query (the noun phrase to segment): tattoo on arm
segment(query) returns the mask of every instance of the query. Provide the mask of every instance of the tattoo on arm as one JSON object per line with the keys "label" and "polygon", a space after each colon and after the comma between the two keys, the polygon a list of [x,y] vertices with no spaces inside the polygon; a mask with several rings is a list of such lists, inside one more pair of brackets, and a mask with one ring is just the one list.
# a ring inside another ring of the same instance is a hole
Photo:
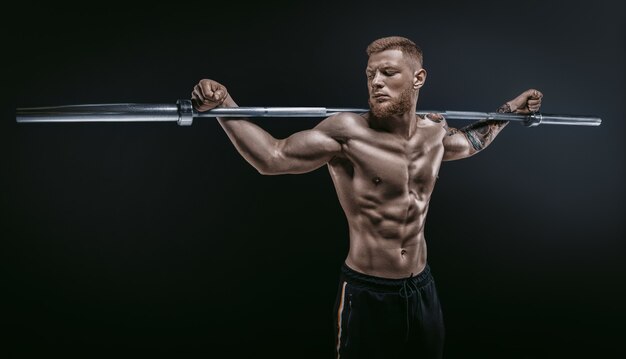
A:
{"label": "tattoo on arm", "polygon": [[[490,120],[482,120],[464,127],[459,130],[461,132],[465,135],[474,149],[474,150],[479,151],[483,149],[491,143],[496,136],[510,121]],[[508,113],[512,112],[508,103],[505,103],[496,111],[500,113]],[[451,131],[449,135],[455,134]]]}
{"label": "tattoo on arm", "polygon": [[504,104],[498,108],[497,112],[500,113],[510,113],[514,112],[512,111],[510,106],[509,103],[506,103]]}

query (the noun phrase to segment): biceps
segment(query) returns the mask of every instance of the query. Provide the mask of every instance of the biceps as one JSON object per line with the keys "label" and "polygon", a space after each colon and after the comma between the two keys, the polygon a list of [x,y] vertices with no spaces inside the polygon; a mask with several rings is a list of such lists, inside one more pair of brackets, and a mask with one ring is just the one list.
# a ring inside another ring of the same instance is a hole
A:
{"label": "biceps", "polygon": [[292,135],[285,139],[279,140],[277,144],[275,158],[277,162],[275,165],[280,173],[301,173],[311,171],[321,166],[326,163],[334,156],[341,152],[341,144],[326,134],[321,131],[313,129],[299,132]]}
{"label": "biceps", "polygon": [[444,145],[444,154],[443,161],[448,161],[461,159],[466,158],[474,154],[475,152],[472,147],[470,142],[463,132],[455,130],[448,134],[447,134],[443,141]]}

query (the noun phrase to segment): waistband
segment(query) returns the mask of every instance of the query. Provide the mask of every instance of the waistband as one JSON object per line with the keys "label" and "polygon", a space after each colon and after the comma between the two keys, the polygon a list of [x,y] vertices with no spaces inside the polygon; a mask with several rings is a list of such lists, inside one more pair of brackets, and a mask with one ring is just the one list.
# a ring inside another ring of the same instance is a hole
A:
{"label": "waistband", "polygon": [[397,292],[409,282],[413,286],[418,289],[430,283],[433,279],[429,265],[427,263],[423,270],[419,274],[404,278],[394,279],[374,276],[355,271],[343,263],[341,267],[341,273],[344,277],[346,281],[352,285],[363,287],[378,291],[387,292]]}

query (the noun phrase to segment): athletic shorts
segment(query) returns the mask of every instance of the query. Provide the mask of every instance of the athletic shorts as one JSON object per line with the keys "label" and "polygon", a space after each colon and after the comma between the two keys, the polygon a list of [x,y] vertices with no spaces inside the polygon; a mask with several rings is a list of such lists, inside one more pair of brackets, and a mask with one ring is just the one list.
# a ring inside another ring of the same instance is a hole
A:
{"label": "athletic shorts", "polygon": [[434,281],[428,264],[421,273],[402,279],[391,279],[372,276],[360,273],[350,268],[344,263],[341,268],[338,292],[335,304],[335,328],[336,358],[346,359],[381,358],[389,359],[400,358],[441,358],[443,353],[444,333],[443,317]]}

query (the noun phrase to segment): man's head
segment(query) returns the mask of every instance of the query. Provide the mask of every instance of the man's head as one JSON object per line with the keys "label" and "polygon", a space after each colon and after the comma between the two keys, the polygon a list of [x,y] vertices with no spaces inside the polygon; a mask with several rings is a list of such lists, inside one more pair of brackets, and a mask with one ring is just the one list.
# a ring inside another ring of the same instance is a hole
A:
{"label": "man's head", "polygon": [[370,107],[374,116],[381,118],[392,116],[415,110],[419,89],[423,86],[426,76],[426,71],[422,68],[423,60],[422,53],[418,46],[409,39],[394,36],[377,39],[368,46],[366,51],[369,57],[366,73],[368,82],[369,100]]}

